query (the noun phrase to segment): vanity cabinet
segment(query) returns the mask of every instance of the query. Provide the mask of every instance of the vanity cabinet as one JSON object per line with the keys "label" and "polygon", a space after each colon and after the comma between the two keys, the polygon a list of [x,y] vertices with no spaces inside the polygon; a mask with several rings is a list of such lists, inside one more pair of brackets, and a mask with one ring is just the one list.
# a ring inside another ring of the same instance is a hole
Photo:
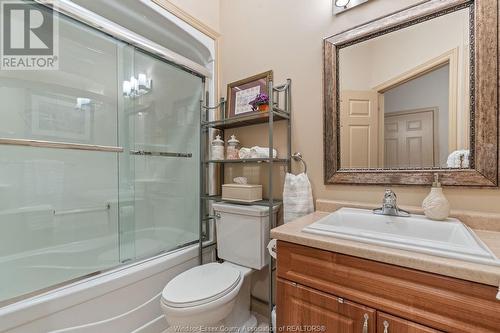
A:
{"label": "vanity cabinet", "polygon": [[332,295],[308,288],[286,280],[278,279],[277,286],[279,295],[277,308],[280,309],[278,327],[282,327],[282,331],[286,331],[325,332],[352,332],[375,333],[376,329],[375,325],[376,311],[372,308],[357,304]]}
{"label": "vanity cabinet", "polygon": [[497,288],[490,286],[346,255],[281,241],[277,242],[277,320],[278,332],[314,331],[318,326],[325,325],[323,332],[336,333],[346,332],[409,333],[430,333],[439,332],[462,333],[500,333],[500,301],[496,300]]}
{"label": "vanity cabinet", "polygon": [[390,332],[399,333],[437,333],[442,331],[435,330],[429,327],[424,326],[404,319],[392,316],[384,313],[378,312],[377,315],[377,332],[384,333],[392,333]]}

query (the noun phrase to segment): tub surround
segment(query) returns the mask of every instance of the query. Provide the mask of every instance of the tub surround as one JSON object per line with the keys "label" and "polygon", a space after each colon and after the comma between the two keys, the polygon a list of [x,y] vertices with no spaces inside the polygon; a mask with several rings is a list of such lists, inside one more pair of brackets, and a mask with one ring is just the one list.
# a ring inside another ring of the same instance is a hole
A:
{"label": "tub surround", "polygon": [[[302,228],[317,221],[332,212],[342,207],[361,208],[368,209],[375,208],[376,205],[364,204],[352,202],[346,202],[323,200],[317,200],[316,205],[318,211],[289,223],[278,227],[271,231],[271,237],[283,241],[361,258],[437,274],[488,285],[498,287],[500,283],[500,267],[478,264],[455,259],[444,258],[410,251],[395,249],[352,241],[302,232]],[[472,228],[476,234],[490,249],[496,256],[500,258],[500,215],[494,214],[483,214],[474,212],[452,211],[452,216],[457,218]],[[413,207],[403,207],[413,213],[422,213],[421,208]]]}
{"label": "tub surround", "polygon": [[[0,308],[0,333],[72,332],[133,332],[138,333],[161,332],[168,327],[159,304],[161,296],[160,292],[167,282],[182,272],[198,264],[198,249],[196,244],[188,247],[171,252],[86,279],[42,295]],[[211,248],[206,248],[204,254],[206,261],[215,260],[215,255]]]}

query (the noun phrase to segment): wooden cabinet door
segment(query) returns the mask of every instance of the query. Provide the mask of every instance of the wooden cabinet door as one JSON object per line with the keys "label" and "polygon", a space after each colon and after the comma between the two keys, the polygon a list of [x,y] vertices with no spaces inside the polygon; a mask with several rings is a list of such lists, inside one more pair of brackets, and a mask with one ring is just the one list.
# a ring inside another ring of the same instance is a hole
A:
{"label": "wooden cabinet door", "polygon": [[277,332],[344,333],[375,333],[376,329],[375,325],[376,313],[374,309],[347,301],[340,298],[299,285],[282,279],[278,279],[277,288]]}
{"label": "wooden cabinet door", "polygon": [[396,316],[450,333],[500,333],[500,303],[496,298],[499,288],[486,285],[396,266],[281,241],[278,241],[277,251],[278,255],[277,268],[277,277],[296,282],[302,285],[350,300]]}
{"label": "wooden cabinet door", "polygon": [[381,312],[377,312],[377,333],[440,333],[441,331],[436,330],[404,319],[396,317]]}

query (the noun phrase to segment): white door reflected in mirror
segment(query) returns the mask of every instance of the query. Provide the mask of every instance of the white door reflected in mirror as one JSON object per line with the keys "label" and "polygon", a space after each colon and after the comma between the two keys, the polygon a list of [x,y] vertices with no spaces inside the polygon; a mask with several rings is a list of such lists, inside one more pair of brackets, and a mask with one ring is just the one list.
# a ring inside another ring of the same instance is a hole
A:
{"label": "white door reflected in mirror", "polygon": [[408,168],[412,169],[433,168],[469,168],[470,132],[470,98],[471,92],[470,71],[470,9],[465,8],[389,33],[340,48],[339,52],[340,160],[341,168]]}

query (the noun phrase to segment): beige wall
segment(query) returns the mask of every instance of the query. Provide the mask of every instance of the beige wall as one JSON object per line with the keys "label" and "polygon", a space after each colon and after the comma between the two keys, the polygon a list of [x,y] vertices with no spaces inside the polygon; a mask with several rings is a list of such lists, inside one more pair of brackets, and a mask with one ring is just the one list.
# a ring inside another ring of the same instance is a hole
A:
{"label": "beige wall", "polygon": [[172,3],[181,9],[205,24],[211,28],[216,31],[220,30],[219,22],[220,6],[219,4],[220,0],[168,0]]}
{"label": "beige wall", "polygon": [[[274,69],[275,79],[280,82],[289,77],[293,79],[293,150],[302,152],[309,165],[309,176],[313,185],[314,194],[316,198],[378,202],[382,199],[383,187],[375,186],[346,186],[334,185],[324,186],[323,181],[323,155],[322,54],[322,39],[359,24],[421,1],[417,0],[374,0],[366,4],[337,16],[331,14],[332,0],[220,0],[220,31],[222,35],[221,56],[221,90],[224,94],[227,83],[270,69]],[[500,212],[500,190],[462,189],[446,188],[445,193],[451,202],[453,208]],[[428,192],[429,188],[415,187],[398,187],[396,189],[401,204],[419,205]],[[256,129],[254,134],[259,141],[266,135],[265,128]],[[247,145],[254,145],[247,132],[243,134]],[[295,169],[300,168],[294,163]],[[175,2],[187,2],[179,0]]]}

